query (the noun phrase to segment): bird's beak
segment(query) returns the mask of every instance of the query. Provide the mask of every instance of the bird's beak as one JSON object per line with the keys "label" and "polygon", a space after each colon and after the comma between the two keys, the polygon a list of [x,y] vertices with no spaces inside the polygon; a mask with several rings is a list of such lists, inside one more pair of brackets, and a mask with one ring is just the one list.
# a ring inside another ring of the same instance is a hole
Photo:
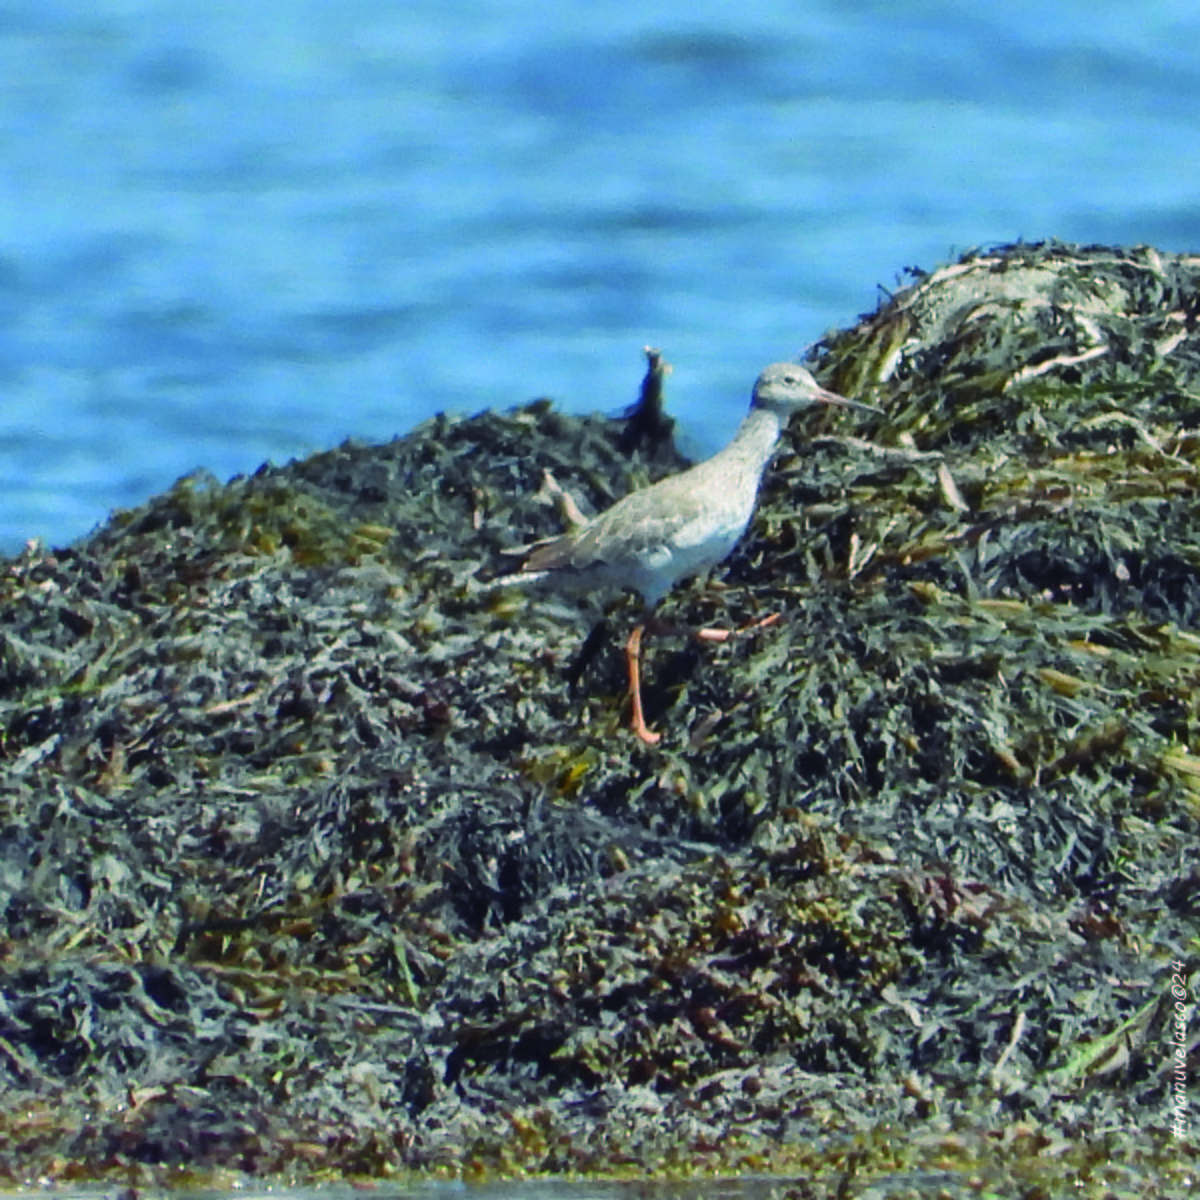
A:
{"label": "bird's beak", "polygon": [[878,414],[882,414],[882,410],[874,406],[851,400],[837,393],[823,389],[818,389],[813,395],[814,400],[821,403]]}

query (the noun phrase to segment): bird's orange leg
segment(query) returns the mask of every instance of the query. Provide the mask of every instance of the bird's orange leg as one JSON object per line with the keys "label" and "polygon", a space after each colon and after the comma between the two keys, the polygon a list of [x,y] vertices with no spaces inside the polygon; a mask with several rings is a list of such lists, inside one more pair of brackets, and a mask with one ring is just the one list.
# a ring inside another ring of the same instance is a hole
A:
{"label": "bird's orange leg", "polygon": [[722,643],[736,636],[755,631],[775,625],[782,619],[782,613],[774,613],[732,630],[709,628],[701,628],[693,631],[691,635],[700,640]]}
{"label": "bird's orange leg", "polygon": [[626,645],[626,653],[628,668],[633,732],[644,742],[649,745],[656,745],[661,739],[661,735],[650,730],[645,721],[640,692],[640,667],[641,645],[643,634],[646,630],[645,624],[639,623],[633,627]]}
{"label": "bird's orange leg", "polygon": [[628,670],[632,730],[646,745],[656,745],[661,739],[661,735],[651,730],[646,724],[640,691],[640,664],[642,639],[646,636],[692,636],[702,641],[723,642],[739,635],[775,625],[782,619],[782,614],[774,613],[733,630],[703,628],[695,630],[687,630],[666,624],[649,615],[633,627],[626,644],[626,654]]}

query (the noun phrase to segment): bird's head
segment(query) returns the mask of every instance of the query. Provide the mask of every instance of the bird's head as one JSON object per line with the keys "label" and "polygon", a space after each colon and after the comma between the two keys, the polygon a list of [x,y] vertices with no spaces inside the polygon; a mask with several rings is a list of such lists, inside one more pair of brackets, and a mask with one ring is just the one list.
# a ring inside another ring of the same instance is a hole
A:
{"label": "bird's head", "polygon": [[821,387],[808,370],[794,363],[776,363],[766,368],[756,380],[752,397],[752,407],[768,410],[786,418],[799,409],[818,404],[826,404],[875,412],[880,410],[851,400]]}

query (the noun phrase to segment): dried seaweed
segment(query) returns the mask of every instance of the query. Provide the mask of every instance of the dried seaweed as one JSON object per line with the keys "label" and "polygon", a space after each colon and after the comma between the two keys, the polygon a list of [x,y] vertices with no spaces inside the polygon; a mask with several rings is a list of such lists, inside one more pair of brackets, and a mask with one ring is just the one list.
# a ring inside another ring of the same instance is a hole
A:
{"label": "dried seaweed", "polygon": [[[716,648],[651,642],[645,703],[666,737],[652,750],[624,734],[621,654],[600,635],[577,657],[592,612],[574,600],[481,589],[506,547],[559,532],[559,517],[538,493],[547,470],[593,511],[680,464],[668,442],[627,457],[614,422],[563,417],[548,404],[431,423],[386,446],[351,445],[225,484],[197,475],[64,550],[32,546],[0,573],[0,1179],[233,1170],[304,1177],[395,1172],[779,1170],[828,1180],[828,1195],[880,1172],[945,1170],[1038,1186],[1109,1187],[1103,1164],[1123,1153],[1133,1174],[1182,1170],[1170,1139],[1164,997],[1173,959],[1195,976],[1200,759],[1195,758],[1200,650],[1198,259],[1049,244],[989,250],[921,279],[817,352],[825,382],[885,410],[876,420],[829,413],[797,421],[770,474],[753,528],[713,585],[677,589],[662,614],[681,623],[783,618]],[[617,630],[634,609],[617,602],[607,623]]]}

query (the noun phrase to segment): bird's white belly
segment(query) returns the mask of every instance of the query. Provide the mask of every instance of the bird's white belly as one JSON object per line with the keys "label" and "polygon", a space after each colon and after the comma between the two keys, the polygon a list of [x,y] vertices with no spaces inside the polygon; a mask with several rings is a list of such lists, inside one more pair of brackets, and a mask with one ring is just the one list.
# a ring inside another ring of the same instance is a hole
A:
{"label": "bird's white belly", "polygon": [[680,531],[668,544],[661,544],[645,551],[639,565],[639,581],[634,585],[650,604],[656,603],[678,582],[686,577],[705,574],[728,556],[745,530],[750,514],[743,520],[739,512],[733,521],[723,521],[715,526],[709,521],[698,521]]}

